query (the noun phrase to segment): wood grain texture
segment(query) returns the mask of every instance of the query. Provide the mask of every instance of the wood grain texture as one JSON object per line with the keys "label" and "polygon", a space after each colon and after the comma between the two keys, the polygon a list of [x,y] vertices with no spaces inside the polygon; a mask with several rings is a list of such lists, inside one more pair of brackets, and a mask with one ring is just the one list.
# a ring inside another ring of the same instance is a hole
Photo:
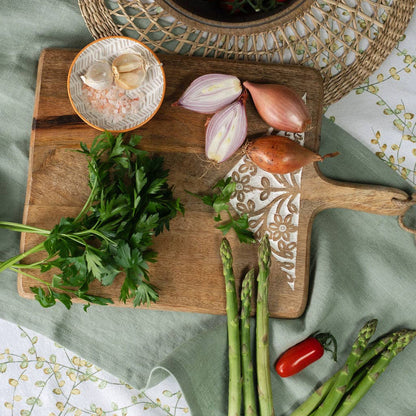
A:
{"label": "wood grain texture", "polygon": [[[304,67],[271,65],[246,62],[225,62],[220,60],[172,55],[160,55],[166,75],[167,87],[164,101],[159,111],[151,121],[134,132],[143,136],[140,147],[164,157],[166,167],[170,169],[169,182],[175,186],[175,195],[185,204],[186,214],[173,219],[170,232],[164,232],[155,239],[155,248],[159,254],[157,263],[150,267],[151,282],[159,288],[160,299],[151,309],[225,314],[224,282],[219,252],[222,235],[215,227],[212,210],[184,191],[204,193],[233,167],[236,157],[214,169],[204,161],[204,127],[206,116],[172,106],[192,80],[203,74],[213,72],[229,73],[254,82],[287,84],[301,94],[307,92],[307,104],[312,115],[313,127],[305,136],[305,146],[315,151],[319,148],[320,121],[322,113],[322,81],[318,72]],[[89,194],[86,160],[83,155],[71,151],[78,148],[81,140],[89,145],[98,132],[84,123],[75,114],[67,97],[66,80],[68,70],[77,50],[47,49],[40,56],[30,153],[28,181],[23,223],[49,229],[63,216],[76,216]],[[396,216],[404,210],[391,202],[392,196],[404,200],[408,196],[401,191],[380,187],[339,183],[323,177],[316,166],[309,166],[303,169],[301,191],[295,290],[291,289],[285,279],[281,278],[278,266],[274,260],[272,267],[269,304],[271,317],[296,318],[303,313],[307,301],[309,274],[309,248],[312,219],[321,209],[339,206]],[[239,287],[242,274],[257,263],[256,247],[238,243],[234,236],[230,234],[229,239],[233,250],[236,279]],[[267,129],[249,99],[247,111],[250,138],[264,134]],[[102,288],[98,283],[91,286],[91,293],[114,298],[116,306],[133,306],[117,301],[121,284],[120,279],[111,286]],[[34,282],[19,274],[18,289],[21,296],[32,297],[30,289]],[[38,236],[22,233],[21,250],[25,251],[40,241]],[[34,255],[28,261],[36,260]]]}

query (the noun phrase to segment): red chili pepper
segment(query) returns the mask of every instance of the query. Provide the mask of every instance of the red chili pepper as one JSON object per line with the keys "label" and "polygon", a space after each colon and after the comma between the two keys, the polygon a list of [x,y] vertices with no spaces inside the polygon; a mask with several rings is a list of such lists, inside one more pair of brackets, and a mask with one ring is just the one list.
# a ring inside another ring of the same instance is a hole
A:
{"label": "red chili pepper", "polygon": [[[275,365],[275,368],[278,374],[282,377],[288,377],[296,374],[323,356],[325,350],[333,352],[333,358],[336,362],[337,345],[336,340],[330,333],[317,333],[319,334],[313,335],[301,342],[288,349],[280,356]],[[328,347],[333,344],[333,350]]]}

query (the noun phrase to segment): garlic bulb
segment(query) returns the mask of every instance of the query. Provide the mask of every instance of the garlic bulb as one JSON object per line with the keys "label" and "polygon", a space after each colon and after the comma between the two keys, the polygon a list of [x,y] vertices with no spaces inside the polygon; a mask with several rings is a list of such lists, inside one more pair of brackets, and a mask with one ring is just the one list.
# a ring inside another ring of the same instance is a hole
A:
{"label": "garlic bulb", "polygon": [[87,85],[97,90],[101,90],[109,88],[112,84],[113,80],[113,76],[110,64],[104,61],[96,61],[90,66],[84,76],[81,76],[82,81]]}
{"label": "garlic bulb", "polygon": [[144,59],[140,55],[133,53],[126,53],[115,58],[112,65],[112,69],[116,85],[126,90],[134,89],[138,87],[142,84],[144,80],[146,75],[146,71],[147,67]]}

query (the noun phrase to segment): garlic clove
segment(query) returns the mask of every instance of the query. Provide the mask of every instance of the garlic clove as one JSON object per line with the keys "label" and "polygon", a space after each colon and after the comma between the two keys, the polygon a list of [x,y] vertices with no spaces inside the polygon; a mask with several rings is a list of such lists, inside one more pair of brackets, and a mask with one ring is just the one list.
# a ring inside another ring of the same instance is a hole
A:
{"label": "garlic clove", "polygon": [[103,90],[109,88],[112,84],[113,80],[113,76],[112,71],[110,64],[105,61],[96,61],[88,68],[85,74],[81,76],[82,81],[87,85],[97,90]]}
{"label": "garlic clove", "polygon": [[112,66],[114,73],[121,73],[134,71],[140,68],[144,68],[144,59],[139,55],[132,53],[127,53],[121,55],[114,59]]}
{"label": "garlic clove", "polygon": [[138,70],[118,74],[115,78],[116,85],[126,90],[131,90],[139,87],[142,83],[147,73],[141,69],[136,69]]}
{"label": "garlic clove", "polygon": [[124,89],[129,90],[135,89],[141,85],[145,78],[147,66],[145,60],[140,55],[133,53],[126,53],[115,58],[112,64],[112,69],[114,76],[116,85]]}

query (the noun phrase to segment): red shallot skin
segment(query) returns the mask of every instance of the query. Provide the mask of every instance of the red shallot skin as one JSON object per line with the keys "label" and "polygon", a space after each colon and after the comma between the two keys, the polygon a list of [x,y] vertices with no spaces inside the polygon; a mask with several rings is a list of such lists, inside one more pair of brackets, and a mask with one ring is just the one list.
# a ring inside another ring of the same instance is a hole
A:
{"label": "red shallot skin", "polygon": [[250,93],[256,108],[261,118],[270,126],[277,130],[296,133],[305,132],[310,127],[312,120],[309,111],[301,97],[292,89],[286,86],[277,84],[260,84],[246,81],[242,84]]}
{"label": "red shallot skin", "polygon": [[338,155],[338,152],[332,153],[322,156],[302,146],[296,142],[284,136],[264,136],[250,141],[246,149],[247,156],[260,168],[267,172],[274,174],[284,174],[293,172],[301,168],[306,165],[314,162],[321,161],[325,158]]}

